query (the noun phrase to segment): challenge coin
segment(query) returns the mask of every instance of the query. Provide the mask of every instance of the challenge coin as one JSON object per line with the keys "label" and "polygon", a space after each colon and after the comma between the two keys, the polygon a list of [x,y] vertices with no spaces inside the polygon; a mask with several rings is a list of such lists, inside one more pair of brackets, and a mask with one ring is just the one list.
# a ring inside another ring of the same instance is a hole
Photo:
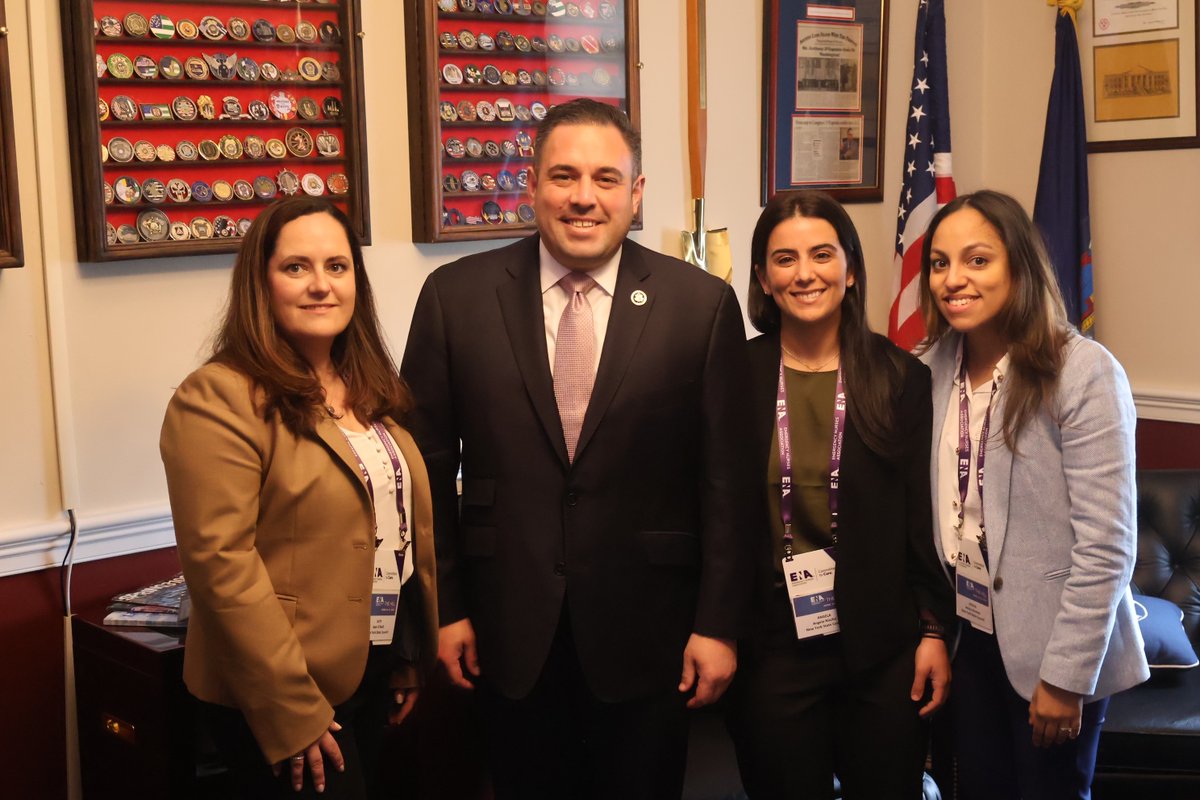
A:
{"label": "challenge coin", "polygon": [[142,238],[152,242],[165,240],[169,237],[170,222],[166,215],[161,210],[154,209],[141,212],[137,218],[137,229]]}
{"label": "challenge coin", "polygon": [[174,161],[176,158],[176,151],[170,144],[164,143],[160,143],[155,149],[158,160],[163,161]]}
{"label": "challenge coin", "polygon": [[244,141],[244,152],[248,158],[256,160],[263,159],[266,155],[266,144],[262,137],[255,134],[249,134]]}
{"label": "challenge coin", "polygon": [[245,19],[238,17],[231,17],[228,22],[228,32],[230,37],[239,41],[248,41],[251,37],[251,26]]}
{"label": "challenge coin", "polygon": [[252,33],[255,39],[260,42],[272,42],[276,39],[274,26],[267,19],[259,18],[252,24]]}
{"label": "challenge coin", "polygon": [[138,202],[141,196],[141,190],[139,182],[134,178],[130,176],[119,176],[113,184],[116,199],[125,204],[132,204]]}
{"label": "challenge coin", "polygon": [[267,177],[261,175],[255,178],[253,185],[256,196],[260,199],[270,199],[275,197],[278,191],[275,182]]}
{"label": "challenge coin", "polygon": [[134,68],[133,61],[123,54],[119,53],[113,53],[108,57],[107,62],[108,69],[112,76],[119,79],[127,79],[133,76]]}
{"label": "challenge coin", "polygon": [[288,196],[296,195],[300,188],[300,181],[297,175],[290,170],[285,169],[277,174],[276,182],[281,192]]}
{"label": "challenge coin", "polygon": [[283,141],[277,138],[270,138],[266,144],[266,152],[271,158],[280,159],[287,157],[287,148]]}
{"label": "challenge coin", "polygon": [[341,155],[341,145],[336,135],[328,131],[321,131],[317,136],[315,140],[318,154],[323,157],[335,157]]}
{"label": "challenge coin", "polygon": [[126,15],[123,23],[125,32],[128,36],[141,38],[147,36],[149,32],[149,23],[146,17],[139,13],[134,12]]}
{"label": "challenge coin", "polygon": [[189,19],[180,19],[176,26],[176,33],[182,38],[188,40],[195,40],[199,35],[199,30],[197,24]]}
{"label": "challenge coin", "polygon": [[158,65],[160,74],[165,78],[171,80],[182,79],[184,70],[183,65],[174,55],[164,55],[160,60]]}
{"label": "challenge coin", "polygon": [[115,16],[107,15],[100,18],[100,30],[103,35],[107,37],[118,37],[122,35],[123,31],[121,23]]}
{"label": "challenge coin", "polygon": [[179,159],[187,161],[195,161],[198,156],[198,150],[195,144],[189,140],[181,140],[176,145],[176,153]]}
{"label": "challenge coin", "polygon": [[134,69],[139,78],[148,80],[156,78],[158,74],[158,64],[154,59],[147,55],[138,55],[135,60],[134,65]]}
{"label": "challenge coin", "polygon": [[141,240],[135,226],[128,224],[122,224],[117,230],[117,239],[122,244],[136,244]]}
{"label": "challenge coin", "polygon": [[213,229],[212,222],[204,217],[194,217],[190,224],[191,233],[194,238],[201,239],[210,239],[213,235]]}
{"label": "challenge coin", "polygon": [[310,196],[322,196],[325,192],[325,183],[317,174],[310,172],[304,175],[301,180],[303,191]]}
{"label": "challenge coin", "polygon": [[191,230],[188,224],[182,221],[173,221],[170,227],[170,238],[175,241],[184,241],[191,238]]}
{"label": "challenge coin", "polygon": [[179,203],[186,202],[191,199],[192,194],[190,185],[185,181],[178,177],[168,180],[166,187],[167,196],[172,202]]}
{"label": "challenge coin", "polygon": [[173,37],[175,33],[175,26],[171,18],[163,14],[156,13],[149,18],[149,28],[152,35],[159,39],[169,39]]}
{"label": "challenge coin", "polygon": [[268,104],[272,113],[280,120],[290,120],[295,118],[297,114],[297,100],[293,94],[285,90],[282,89],[271,92],[268,99]]}
{"label": "challenge coin", "polygon": [[212,190],[210,185],[206,182],[202,180],[197,180],[192,185],[191,190],[193,199],[199,202],[209,202],[212,198]]}
{"label": "challenge coin", "polygon": [[156,204],[164,202],[166,198],[166,191],[165,186],[162,181],[157,178],[152,177],[142,182],[141,188],[143,201]]}
{"label": "challenge coin", "polygon": [[298,158],[306,158],[311,155],[314,149],[314,143],[310,134],[303,128],[295,127],[288,130],[285,135],[285,141],[288,151]]}
{"label": "challenge coin", "polygon": [[212,195],[215,200],[219,202],[229,202],[233,197],[233,189],[231,184],[225,179],[218,179],[213,182],[212,187]]}
{"label": "challenge coin", "polygon": [[129,163],[133,158],[134,154],[132,145],[129,140],[123,137],[114,137],[108,143],[107,147],[112,160],[122,163]]}
{"label": "challenge coin", "polygon": [[147,163],[156,160],[156,150],[153,144],[146,140],[139,140],[133,144],[134,154],[138,161]]}
{"label": "challenge coin", "polygon": [[247,110],[251,118],[260,122],[269,120],[271,115],[268,105],[263,100],[255,99],[249,103]]}
{"label": "challenge coin", "polygon": [[209,15],[202,18],[199,24],[199,30],[207,39],[215,41],[224,38],[227,32],[226,26],[216,17]]}
{"label": "challenge coin", "polygon": [[[463,74],[461,69],[455,64],[449,63],[442,67],[442,76],[446,83],[452,85],[460,85],[463,81]],[[110,61],[110,71],[111,69],[111,59]]]}
{"label": "challenge coin", "polygon": [[302,57],[297,64],[298,71],[301,77],[308,81],[315,81],[321,79],[321,65],[317,60],[311,57]]}
{"label": "challenge coin", "polygon": [[315,42],[317,38],[317,29],[309,20],[303,20],[298,22],[295,29],[298,40],[303,43],[310,44]]}

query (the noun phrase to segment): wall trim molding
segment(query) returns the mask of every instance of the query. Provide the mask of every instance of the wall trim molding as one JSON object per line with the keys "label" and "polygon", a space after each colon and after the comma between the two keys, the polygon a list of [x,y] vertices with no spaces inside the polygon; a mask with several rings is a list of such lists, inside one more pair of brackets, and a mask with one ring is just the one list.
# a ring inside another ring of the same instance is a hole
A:
{"label": "wall trim molding", "polygon": [[[80,563],[175,546],[174,529],[169,507],[163,504],[78,516],[79,536],[75,561]],[[65,512],[59,517],[41,522],[0,530],[0,578],[56,567],[61,564],[68,541],[69,524]],[[1200,398],[1166,390],[1135,391],[1134,398],[1139,418],[1200,425]]]}
{"label": "wall trim molding", "polygon": [[[74,563],[81,563],[174,546],[175,542],[172,519],[168,507],[162,505],[78,516],[79,536]],[[25,526],[0,530],[0,578],[60,566],[68,544],[69,524],[65,513],[59,518]]]}
{"label": "wall trim molding", "polygon": [[1200,424],[1200,398],[1182,393],[1165,390],[1134,391],[1134,399],[1139,418],[1195,424]]}

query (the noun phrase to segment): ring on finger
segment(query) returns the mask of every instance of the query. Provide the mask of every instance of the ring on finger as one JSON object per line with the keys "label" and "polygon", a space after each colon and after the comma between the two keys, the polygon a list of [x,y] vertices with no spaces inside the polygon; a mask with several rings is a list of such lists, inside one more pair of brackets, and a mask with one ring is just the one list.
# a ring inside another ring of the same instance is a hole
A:
{"label": "ring on finger", "polygon": [[297,754],[290,757],[290,761],[294,763],[300,763],[305,760],[305,756],[302,754]]}

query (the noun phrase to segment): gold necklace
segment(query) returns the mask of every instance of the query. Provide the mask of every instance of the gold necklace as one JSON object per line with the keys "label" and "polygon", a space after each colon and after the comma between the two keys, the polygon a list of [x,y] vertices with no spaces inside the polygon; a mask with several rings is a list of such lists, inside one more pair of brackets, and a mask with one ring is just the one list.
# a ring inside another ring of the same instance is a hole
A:
{"label": "gold necklace", "polygon": [[792,358],[809,372],[819,372],[840,356],[840,349],[824,362],[819,365],[815,366],[809,364],[800,358],[794,353],[786,348],[781,341],[781,348],[784,353]]}

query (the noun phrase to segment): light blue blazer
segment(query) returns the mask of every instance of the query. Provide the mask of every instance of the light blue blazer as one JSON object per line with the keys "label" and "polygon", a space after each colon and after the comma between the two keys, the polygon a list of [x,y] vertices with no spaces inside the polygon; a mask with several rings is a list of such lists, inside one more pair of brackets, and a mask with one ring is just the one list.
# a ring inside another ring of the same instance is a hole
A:
{"label": "light blue blazer", "polygon": [[[989,571],[993,586],[994,626],[1009,682],[1020,695],[1029,700],[1039,680],[1085,696],[1085,702],[1114,694],[1148,679],[1149,673],[1129,587],[1136,554],[1135,410],[1125,370],[1103,346],[1073,333],[1065,346],[1066,356],[1055,394],[1047,408],[1030,420],[1017,438],[1015,454],[1005,444],[1001,428],[1004,392],[998,393],[988,445],[983,503],[987,526]],[[957,463],[939,464],[940,438],[951,397],[960,335],[951,333],[921,357],[931,369],[934,413],[931,470],[935,509],[938,469],[957,469]],[[939,514],[934,513],[934,540],[940,554],[942,550]]]}

